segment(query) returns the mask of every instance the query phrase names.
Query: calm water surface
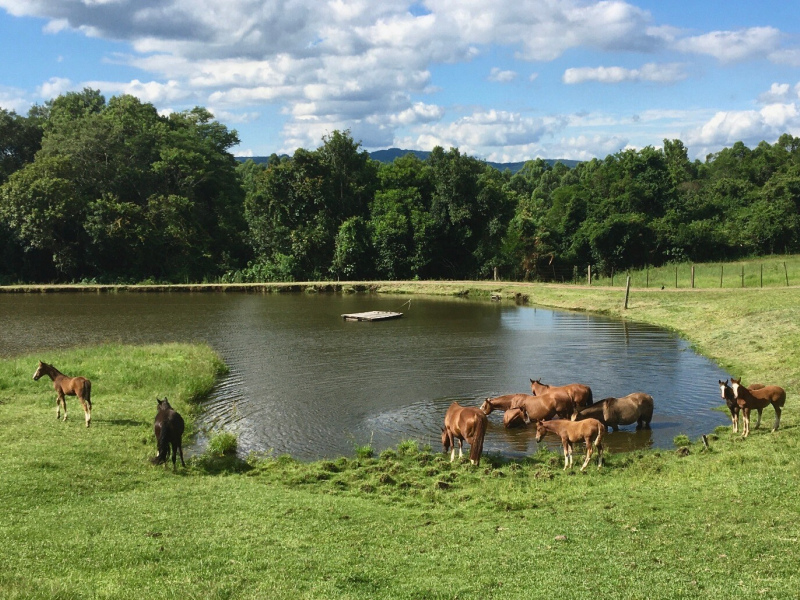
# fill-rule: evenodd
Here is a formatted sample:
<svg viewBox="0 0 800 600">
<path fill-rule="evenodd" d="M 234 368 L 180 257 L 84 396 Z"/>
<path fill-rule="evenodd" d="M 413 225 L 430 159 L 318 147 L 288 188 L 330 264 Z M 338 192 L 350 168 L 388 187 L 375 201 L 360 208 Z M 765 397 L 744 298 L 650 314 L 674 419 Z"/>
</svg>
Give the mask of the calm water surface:
<svg viewBox="0 0 800 600">
<path fill-rule="evenodd" d="M 609 449 L 618 451 L 651 446 L 671 448 L 673 436 L 683 433 L 695 438 L 730 420 L 725 413 L 712 409 L 721 405 L 716 381 L 728 376 L 715 365 L 691 351 L 685 342 L 658 328 L 584 315 L 497 303 L 450 299 L 366 294 L 292 294 L 186 293 L 142 294 L 0 294 L 0 354 L 7 356 L 36 351 L 46 360 L 47 349 L 104 342 L 141 343 L 205 341 L 218 351 L 231 370 L 208 399 L 204 426 L 237 431 L 241 451 L 288 453 L 303 460 L 354 454 L 354 446 L 370 443 L 379 451 L 409 438 L 440 448 L 440 425 L 451 401 L 477 406 L 484 397 L 529 390 L 529 378 L 540 378 L 546 383 L 582 382 L 591 385 L 596 399 L 642 391 L 655 397 L 655 413 L 651 431 L 636 432 L 632 426 L 608 436 Z M 529 430 L 504 430 L 501 413 L 492 413 L 484 451 L 519 457 L 537 449 Z M 344 322 L 341 313 L 392 309 L 405 313 L 401 319 L 376 323 Z M 95 409 L 102 412 L 102 394 L 97 394 Z M 93 327 L 75 326 L 89 321 Z"/>
</svg>

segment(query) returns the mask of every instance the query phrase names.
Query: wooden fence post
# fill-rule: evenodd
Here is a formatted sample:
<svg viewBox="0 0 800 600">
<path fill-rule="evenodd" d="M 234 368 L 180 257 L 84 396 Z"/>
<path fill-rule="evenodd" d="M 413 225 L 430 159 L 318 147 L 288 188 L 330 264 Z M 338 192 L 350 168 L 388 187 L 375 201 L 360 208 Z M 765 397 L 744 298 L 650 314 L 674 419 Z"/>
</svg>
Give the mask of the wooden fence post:
<svg viewBox="0 0 800 600">
<path fill-rule="evenodd" d="M 720 288 L 724 287 L 723 286 L 723 280 L 724 266 L 725 265 L 721 264 L 720 269 Z"/>
<path fill-rule="evenodd" d="M 630 288 L 631 279 L 630 275 L 627 276 L 626 289 L 624 308 L 627 309 L 628 307 L 628 303 Z"/>
<path fill-rule="evenodd" d="M 788 273 L 788 272 L 785 260 L 783 263 L 783 264 L 785 272 L 786 282 L 787 287 L 789 286 Z"/>
<path fill-rule="evenodd" d="M 691 288 L 693 289 L 695 286 L 695 267 L 693 264 L 691 267 Z"/>
<path fill-rule="evenodd" d="M 760 287 L 763 288 L 763 263 L 760 263 Z"/>
<path fill-rule="evenodd" d="M 592 276 L 591 269 L 591 265 L 589 265 L 587 271 L 587 277 L 588 285 L 591 286 L 592 282 Z"/>
<path fill-rule="evenodd" d="M 741 269 L 741 286 L 743 289 L 744 285 L 744 264 L 742 264 Z"/>
<path fill-rule="evenodd" d="M 678 268 L 676 265 L 675 270 L 675 284 L 676 290 L 678 287 Z"/>
</svg>

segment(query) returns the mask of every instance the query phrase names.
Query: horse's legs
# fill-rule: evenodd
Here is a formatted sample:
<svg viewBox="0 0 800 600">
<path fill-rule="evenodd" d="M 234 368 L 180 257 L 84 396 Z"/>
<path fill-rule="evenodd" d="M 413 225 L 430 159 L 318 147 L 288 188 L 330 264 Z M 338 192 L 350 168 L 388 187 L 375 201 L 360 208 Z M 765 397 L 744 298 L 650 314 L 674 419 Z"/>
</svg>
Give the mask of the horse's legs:
<svg viewBox="0 0 800 600">
<path fill-rule="evenodd" d="M 742 412 L 743 416 L 743 424 L 742 431 L 743 429 L 742 437 L 745 438 L 749 435 L 750 408 L 744 408 Z"/>
<path fill-rule="evenodd" d="M 65 396 L 63 392 L 59 391 L 58 393 L 57 402 L 58 406 L 57 413 L 57 418 L 60 418 L 60 408 L 63 407 L 64 416 L 63 417 L 63 421 L 67 421 L 67 410 Z"/>
<path fill-rule="evenodd" d="M 603 446 L 601 443 L 597 443 L 598 457 L 598 469 L 599 469 L 603 466 L 604 462 L 603 450 L 604 450 Z"/>
<path fill-rule="evenodd" d="M 756 429 L 758 429 L 760 426 L 762 414 L 762 408 L 758 408 L 757 410 L 758 416 L 757 422 L 755 428 Z"/>
<path fill-rule="evenodd" d="M 586 436 L 585 442 L 587 450 L 585 459 L 583 464 L 580 470 L 583 472 L 590 461 L 592 453 L 593 453 L 593 449 L 590 436 Z"/>
<path fill-rule="evenodd" d="M 91 421 L 91 409 L 86 400 L 82 396 L 78 396 L 83 408 L 85 415 L 85 419 L 86 427 L 89 428 Z"/>
<path fill-rule="evenodd" d="M 776 416 L 774 424 L 772 431 L 774 432 L 775 431 L 779 428 L 782 410 L 779 406 L 774 406 Z"/>
<path fill-rule="evenodd" d="M 179 442 L 177 448 L 178 446 L 178 449 L 180 456 L 181 463 L 184 468 L 186 467 L 182 451 L 182 444 L 183 443 Z"/>
<path fill-rule="evenodd" d="M 735 408 L 731 408 L 730 410 L 732 422 L 732 432 L 737 434 L 738 430 L 738 415 L 739 411 L 738 408 L 734 409 Z"/>
</svg>

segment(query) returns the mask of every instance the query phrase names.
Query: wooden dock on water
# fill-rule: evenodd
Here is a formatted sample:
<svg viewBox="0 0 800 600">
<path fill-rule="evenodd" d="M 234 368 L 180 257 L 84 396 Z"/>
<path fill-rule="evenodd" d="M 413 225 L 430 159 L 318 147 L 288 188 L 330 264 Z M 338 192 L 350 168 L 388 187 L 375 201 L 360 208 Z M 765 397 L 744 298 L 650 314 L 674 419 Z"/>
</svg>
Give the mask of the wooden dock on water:
<svg viewBox="0 0 800 600">
<path fill-rule="evenodd" d="M 358 313 L 342 314 L 342 318 L 347 321 L 379 321 L 399 318 L 404 313 L 384 311 L 370 311 Z"/>
</svg>

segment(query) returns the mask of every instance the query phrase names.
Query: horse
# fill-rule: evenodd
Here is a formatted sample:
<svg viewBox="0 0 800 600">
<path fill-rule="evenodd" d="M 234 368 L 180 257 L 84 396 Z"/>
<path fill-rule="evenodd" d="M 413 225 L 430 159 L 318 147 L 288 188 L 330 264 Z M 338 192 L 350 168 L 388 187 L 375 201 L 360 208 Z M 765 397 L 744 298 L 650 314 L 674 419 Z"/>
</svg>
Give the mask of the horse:
<svg viewBox="0 0 800 600">
<path fill-rule="evenodd" d="M 182 437 L 184 430 L 184 421 L 180 414 L 173 409 L 165 396 L 163 400 L 157 399 L 157 412 L 154 423 L 154 430 L 158 448 L 157 455 L 152 461 L 155 465 L 166 464 L 169 457 L 171 445 L 173 469 L 176 469 L 176 454 L 180 453 L 181 466 L 186 467 L 182 451 Z"/>
<path fill-rule="evenodd" d="M 598 470 L 603 464 L 603 447 L 601 441 L 607 427 L 596 419 L 588 418 L 580 421 L 558 420 L 548 421 L 536 420 L 536 442 L 538 443 L 546 433 L 553 433 L 560 437 L 564 451 L 564 458 L 565 462 L 564 469 L 571 468 L 573 463 L 573 442 L 584 440 L 587 450 L 586 457 L 580 470 L 584 471 L 590 461 L 594 446 L 598 451 Z"/>
<path fill-rule="evenodd" d="M 459 457 L 461 459 L 464 439 L 470 444 L 470 452 L 469 457 L 472 464 L 479 466 L 485 434 L 488 426 L 488 417 L 479 408 L 462 406 L 454 401 L 447 410 L 442 431 L 442 445 L 444 454 L 451 450 L 450 462 L 455 459 L 455 445 L 457 440 L 459 445 Z"/>
<path fill-rule="evenodd" d="M 737 434 L 740 409 L 734 395 L 733 390 L 728 384 L 727 378 L 726 381 L 718 380 L 720 388 L 721 396 L 726 402 L 731 415 L 732 423 L 732 432 Z M 757 408 L 758 420 L 755 428 L 758 429 L 761 421 L 763 408 Z M 762 389 L 766 386 L 756 383 L 746 387 L 750 390 Z"/>
<path fill-rule="evenodd" d="M 85 414 L 85 423 L 87 428 L 90 426 L 92 405 L 91 400 L 91 381 L 83 376 L 70 377 L 66 376 L 59 371 L 52 365 L 39 361 L 38 366 L 33 376 L 33 381 L 38 381 L 42 375 L 48 375 L 53 382 L 53 386 L 57 394 L 57 419 L 61 419 L 61 409 L 63 406 L 64 414 L 63 421 L 67 421 L 67 411 L 65 395 L 77 396 L 81 403 Z"/>
<path fill-rule="evenodd" d="M 535 395 L 519 394 L 512 402 L 511 409 L 521 408 L 530 418 L 525 422 L 540 420 L 546 420 L 551 419 L 557 416 L 563 419 L 567 419 L 574 418 L 578 412 L 577 406 L 573 400 L 563 394 L 559 395 L 547 393 L 539 395 Z"/>
<path fill-rule="evenodd" d="M 512 404 L 516 398 L 530 396 L 526 394 L 510 394 L 492 398 L 486 398 L 481 405 L 480 409 L 484 414 L 489 415 L 495 410 L 501 410 L 505 412 L 503 419 L 504 427 L 509 428 L 523 426 L 525 425 L 522 419 L 522 413 L 518 408 L 512 409 Z"/>
<path fill-rule="evenodd" d="M 593 396 L 591 388 L 586 385 L 577 383 L 569 384 L 562 386 L 552 386 L 541 383 L 541 379 L 530 379 L 531 387 L 531 391 L 533 395 L 539 395 L 547 393 L 551 393 L 555 394 L 560 398 L 570 398 L 578 407 L 586 407 L 593 405 Z"/>
<path fill-rule="evenodd" d="M 613 431 L 618 431 L 620 425 L 628 425 L 635 422 L 637 430 L 644 428 L 649 429 L 652 418 L 654 405 L 653 398 L 648 394 L 637 392 L 620 398 L 610 397 L 599 401 L 581 410 L 576 419 L 581 420 L 589 418 L 593 418 L 608 426 L 612 427 Z"/>
<path fill-rule="evenodd" d="M 782 409 L 785 403 L 786 398 L 786 394 L 784 389 L 778 386 L 766 386 L 760 389 L 751 390 L 741 385 L 741 378 L 737 379 L 731 377 L 731 387 L 738 405 L 743 411 L 743 433 L 742 437 L 748 437 L 750 428 L 749 423 L 750 411 L 754 408 L 758 410 L 763 408 L 770 404 L 773 406 L 776 416 L 772 432 L 776 431 L 779 427 Z"/>
</svg>

